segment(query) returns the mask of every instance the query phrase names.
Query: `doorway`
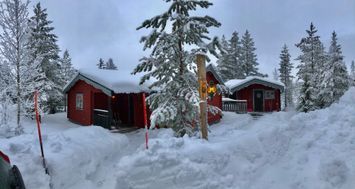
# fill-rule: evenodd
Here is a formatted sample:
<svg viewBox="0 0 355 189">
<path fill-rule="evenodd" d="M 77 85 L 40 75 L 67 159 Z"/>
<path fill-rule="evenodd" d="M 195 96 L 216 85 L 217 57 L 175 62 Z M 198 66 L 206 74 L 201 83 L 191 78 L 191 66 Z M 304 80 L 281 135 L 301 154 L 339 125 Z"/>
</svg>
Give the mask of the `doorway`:
<svg viewBox="0 0 355 189">
<path fill-rule="evenodd" d="M 254 90 L 254 111 L 257 112 L 263 112 L 264 110 L 264 94 L 263 90 Z"/>
</svg>

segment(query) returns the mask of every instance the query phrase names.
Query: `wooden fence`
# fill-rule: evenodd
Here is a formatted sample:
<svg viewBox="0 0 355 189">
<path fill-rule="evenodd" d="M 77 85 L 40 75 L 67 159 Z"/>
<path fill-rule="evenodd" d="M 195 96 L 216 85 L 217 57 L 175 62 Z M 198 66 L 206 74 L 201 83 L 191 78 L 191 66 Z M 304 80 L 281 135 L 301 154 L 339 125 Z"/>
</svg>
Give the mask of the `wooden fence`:
<svg viewBox="0 0 355 189">
<path fill-rule="evenodd" d="M 222 102 L 222 110 L 224 111 L 240 113 L 247 113 L 247 101 L 245 100 L 240 100 L 228 99 L 224 98 Z"/>
</svg>

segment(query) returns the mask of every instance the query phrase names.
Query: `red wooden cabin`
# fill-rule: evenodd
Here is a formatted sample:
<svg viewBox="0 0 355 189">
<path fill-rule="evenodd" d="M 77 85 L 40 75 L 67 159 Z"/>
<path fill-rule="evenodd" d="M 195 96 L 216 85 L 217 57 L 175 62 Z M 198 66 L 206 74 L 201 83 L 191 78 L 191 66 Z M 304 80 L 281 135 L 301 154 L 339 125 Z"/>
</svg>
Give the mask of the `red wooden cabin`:
<svg viewBox="0 0 355 189">
<path fill-rule="evenodd" d="M 150 116 L 150 113 L 147 107 L 144 107 L 143 99 L 143 95 L 148 95 L 151 91 L 147 88 L 150 84 L 149 82 L 139 86 L 139 76 L 115 70 L 98 70 L 80 70 L 76 76 L 68 83 L 64 89 L 67 101 L 67 118 L 73 122 L 82 125 L 99 125 L 108 128 L 115 125 L 130 127 L 144 128 L 144 108 L 147 108 L 148 120 Z M 216 73 L 212 66 L 207 68 L 207 80 L 217 84 L 221 82 L 220 77 Z M 207 102 L 221 108 L 222 106 L 221 95 L 217 94 Z M 221 119 L 221 115 L 209 115 L 208 119 L 209 123 L 217 122 Z"/>
<path fill-rule="evenodd" d="M 249 77 L 241 81 L 237 79 L 230 80 L 226 82 L 226 86 L 230 88 L 232 95 L 229 97 L 236 100 L 247 100 L 247 112 L 264 112 L 281 111 L 281 92 L 283 92 L 284 88 L 283 84 L 277 81 L 274 81 L 266 78 L 258 77 Z"/>
</svg>

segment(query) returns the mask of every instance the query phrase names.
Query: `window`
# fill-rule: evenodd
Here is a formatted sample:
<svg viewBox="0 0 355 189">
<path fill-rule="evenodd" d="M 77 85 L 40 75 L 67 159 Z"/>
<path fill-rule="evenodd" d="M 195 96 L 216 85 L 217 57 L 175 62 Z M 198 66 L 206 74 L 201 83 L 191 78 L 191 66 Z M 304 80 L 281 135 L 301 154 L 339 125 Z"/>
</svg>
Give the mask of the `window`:
<svg viewBox="0 0 355 189">
<path fill-rule="evenodd" d="M 76 110 L 83 110 L 83 94 L 81 93 L 77 93 L 76 96 Z"/>
<path fill-rule="evenodd" d="M 268 91 L 265 91 L 265 99 L 275 99 L 275 95 L 274 91 L 270 90 L 266 90 Z"/>
</svg>

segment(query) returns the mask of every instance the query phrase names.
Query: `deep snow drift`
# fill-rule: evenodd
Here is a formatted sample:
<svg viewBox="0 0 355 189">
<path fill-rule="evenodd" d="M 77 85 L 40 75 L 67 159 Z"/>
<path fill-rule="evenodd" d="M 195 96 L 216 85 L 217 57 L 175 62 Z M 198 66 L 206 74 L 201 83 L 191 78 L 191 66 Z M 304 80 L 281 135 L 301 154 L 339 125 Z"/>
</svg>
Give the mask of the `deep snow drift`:
<svg viewBox="0 0 355 189">
<path fill-rule="evenodd" d="M 163 129 L 150 131 L 149 151 L 144 149 L 144 131 L 140 130 L 126 135 L 109 132 L 99 127 L 78 127 L 66 121 L 64 114 L 51 117 L 44 121 L 44 132 L 45 152 L 52 177 L 44 174 L 39 156 L 39 149 L 36 133 L 28 127 L 35 128 L 35 124 L 28 124 L 26 134 L 8 139 L 0 139 L 0 149 L 9 155 L 13 163 L 18 164 L 23 174 L 25 183 L 29 189 L 49 188 L 49 181 L 53 184 L 54 188 L 113 188 L 117 189 L 134 188 L 226 188 L 254 189 L 277 188 L 308 189 L 320 188 L 327 189 L 335 188 L 344 189 L 355 188 L 355 130 L 355 88 L 351 88 L 341 99 L 339 103 L 333 105 L 329 108 L 308 113 L 283 112 L 266 115 L 257 120 L 252 119 L 249 115 L 239 115 L 226 112 L 221 122 L 212 126 L 208 142 L 194 137 L 174 138 L 171 130 Z"/>
</svg>

